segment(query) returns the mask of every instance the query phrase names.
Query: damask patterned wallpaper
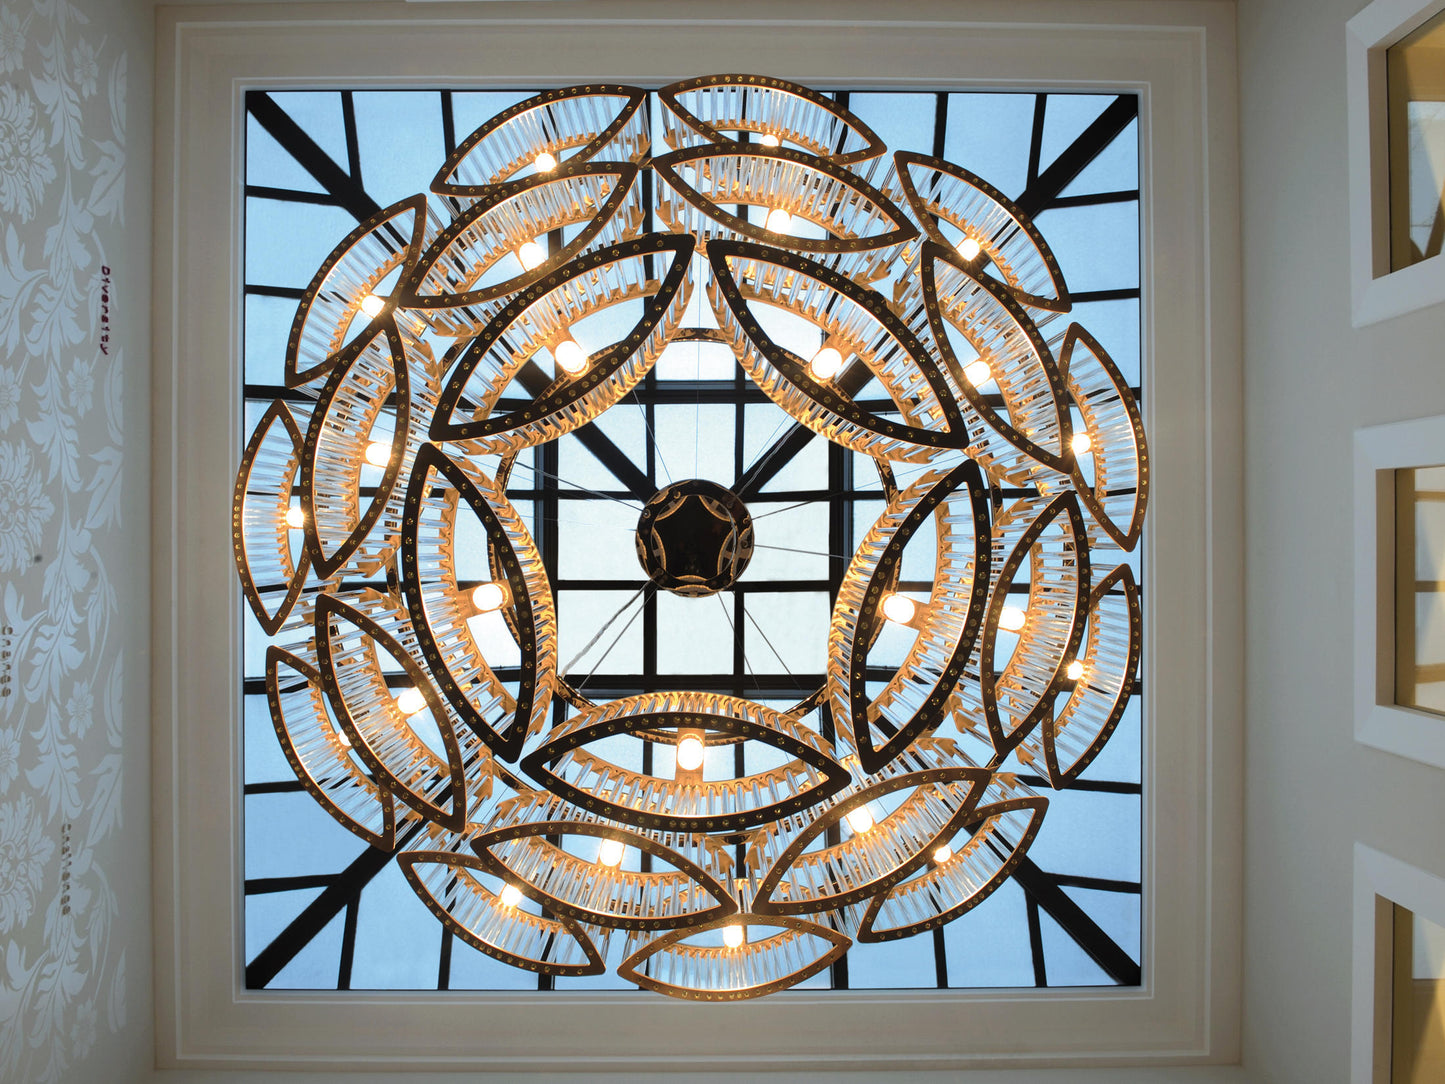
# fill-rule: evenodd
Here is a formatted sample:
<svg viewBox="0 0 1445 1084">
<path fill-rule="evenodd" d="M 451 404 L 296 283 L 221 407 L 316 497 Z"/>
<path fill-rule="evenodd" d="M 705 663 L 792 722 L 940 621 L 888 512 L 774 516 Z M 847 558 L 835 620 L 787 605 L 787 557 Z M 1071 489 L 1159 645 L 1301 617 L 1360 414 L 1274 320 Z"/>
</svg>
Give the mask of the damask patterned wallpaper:
<svg viewBox="0 0 1445 1084">
<path fill-rule="evenodd" d="M 120 42 L 92 17 L 106 6 L 55 0 L 0 0 L 0 1081 L 54 1082 L 87 1057 L 99 1037 L 126 1025 L 126 954 L 116 926 L 120 909 L 110 862 L 121 826 L 122 722 L 123 628 L 118 600 L 126 597 L 122 534 L 139 510 L 122 506 L 121 491 L 124 438 L 121 343 L 132 338 L 117 331 L 123 306 L 144 305 L 141 283 L 124 283 L 112 265 L 124 231 L 127 56 Z"/>
</svg>

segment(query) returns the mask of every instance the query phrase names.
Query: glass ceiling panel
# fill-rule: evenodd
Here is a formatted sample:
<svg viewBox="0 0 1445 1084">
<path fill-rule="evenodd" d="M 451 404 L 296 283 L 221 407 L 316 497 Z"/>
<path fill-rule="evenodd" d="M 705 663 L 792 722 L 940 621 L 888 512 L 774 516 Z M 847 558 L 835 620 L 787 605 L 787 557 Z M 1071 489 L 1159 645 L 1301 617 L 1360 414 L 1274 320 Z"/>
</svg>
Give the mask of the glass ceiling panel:
<svg viewBox="0 0 1445 1084">
<path fill-rule="evenodd" d="M 829 617 L 849 555 L 885 507 L 874 462 L 803 431 L 743 375 L 726 346 L 673 342 L 632 394 L 583 429 L 518 457 L 506 492 L 538 543 L 556 595 L 561 668 L 594 701 L 677 687 L 734 693 L 784 711 L 825 680 Z M 265 695 L 267 636 L 248 611 L 244 631 L 245 945 L 248 989 L 630 990 L 616 975 L 623 938 L 612 938 L 606 975 L 554 979 L 503 965 L 446 933 L 411 889 L 394 859 L 338 826 L 297 784 L 270 724 Z M 1135 984 L 1139 981 L 1142 875 L 1141 703 L 1138 682 L 1116 733 L 1070 791 L 1052 792 L 1034 765 L 1011 759 L 1020 781 L 1048 795 L 1050 807 L 1025 863 L 980 905 L 936 931 L 882 944 L 862 944 L 797 989 L 1022 987 Z M 276 397 L 287 399 L 304 431 L 312 401 L 283 387 L 282 356 L 300 293 L 341 237 L 382 206 L 429 188 L 438 164 L 471 130 L 536 90 L 498 91 L 383 90 L 250 92 L 247 96 L 244 349 L 247 436 Z M 850 92 L 837 95 L 891 147 L 945 158 L 977 173 L 1031 213 L 1063 267 L 1075 303 L 1071 315 L 1093 331 L 1141 400 L 1137 99 L 1129 94 Z M 703 478 L 745 494 L 757 542 L 744 576 L 713 598 L 686 599 L 650 588 L 634 547 L 640 504 L 659 487 L 678 478 Z M 704 776 L 749 774 L 777 766 L 782 755 L 749 745 L 709 749 Z M 752 306 L 769 335 L 805 358 L 820 346 L 817 329 L 780 310 Z M 610 738 L 594 750 L 641 770 L 674 771 L 673 748 Z M 519 655 L 499 614 L 471 622 L 514 691 Z M 935 539 L 926 531 L 907 551 L 899 590 L 928 593 Z M 481 529 L 462 528 L 456 574 L 465 586 L 490 578 Z M 891 627 L 869 662 L 901 657 L 912 640 Z M 685 324 L 711 328 L 717 323 L 701 296 L 694 296 Z M 831 717 L 813 710 L 800 723 L 832 737 Z M 615 327 L 578 325 L 577 337 L 609 341 Z M 909 485 L 926 467 L 894 463 L 897 485 Z M 576 713 L 557 699 L 554 724 Z M 997 657 L 1006 659 L 1013 638 L 1002 636 Z M 1064 320 L 1046 331 L 1058 348 Z M 417 829 L 411 821 L 397 845 L 410 843 Z"/>
</svg>

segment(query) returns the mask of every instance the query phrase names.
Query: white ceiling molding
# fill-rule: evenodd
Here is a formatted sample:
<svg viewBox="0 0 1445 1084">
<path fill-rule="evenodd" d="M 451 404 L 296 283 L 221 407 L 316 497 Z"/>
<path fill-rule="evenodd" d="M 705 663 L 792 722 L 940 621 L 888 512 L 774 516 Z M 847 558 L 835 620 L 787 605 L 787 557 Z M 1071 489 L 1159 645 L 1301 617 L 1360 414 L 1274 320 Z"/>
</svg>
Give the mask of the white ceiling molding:
<svg viewBox="0 0 1445 1084">
<path fill-rule="evenodd" d="M 1239 320 L 1233 8 L 1213 3 L 1148 5 L 1152 25 L 1138 25 L 1139 4 L 1105 2 L 1072 8 L 1069 26 L 1046 21 L 1060 6 L 969 5 L 965 23 L 954 6 L 896 4 L 897 23 L 847 17 L 864 8 L 807 2 L 773 20 L 766 5 L 747 5 L 700 26 L 648 4 L 551 4 L 546 19 L 405 6 L 163 9 L 158 16 L 154 748 L 158 1059 L 163 1067 L 628 1071 L 901 1070 L 1032 1066 L 1024 1080 L 1075 1079 L 1082 1067 L 1235 1063 L 1239 1059 L 1242 625 Z M 1156 505 L 1146 556 L 1146 646 L 1144 986 L 1126 990 L 793 993 L 765 1002 L 717 1006 L 676 1003 L 645 994 L 280 994 L 242 990 L 239 720 L 240 604 L 231 566 L 229 496 L 239 444 L 242 96 L 247 88 L 316 85 L 539 86 L 602 79 L 652 83 L 709 71 L 772 71 L 798 80 L 886 87 L 1134 90 L 1141 94 L 1143 353 Z"/>
</svg>

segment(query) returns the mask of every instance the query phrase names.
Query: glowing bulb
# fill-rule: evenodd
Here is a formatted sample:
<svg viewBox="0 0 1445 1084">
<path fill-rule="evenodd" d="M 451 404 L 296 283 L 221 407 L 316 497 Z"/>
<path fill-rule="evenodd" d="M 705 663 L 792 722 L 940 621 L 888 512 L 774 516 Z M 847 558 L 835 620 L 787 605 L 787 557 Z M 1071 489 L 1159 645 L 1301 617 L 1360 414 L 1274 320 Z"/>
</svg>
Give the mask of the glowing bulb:
<svg viewBox="0 0 1445 1084">
<path fill-rule="evenodd" d="M 775 208 L 768 213 L 765 223 L 765 228 L 770 232 L 785 234 L 791 229 L 792 217 L 788 212 L 781 208 Z"/>
<path fill-rule="evenodd" d="M 497 610 L 503 606 L 506 600 L 506 592 L 500 584 L 495 582 L 489 582 L 478 585 L 472 592 L 472 603 L 480 613 L 488 613 Z"/>
<path fill-rule="evenodd" d="M 1069 663 L 1066 669 L 1066 675 L 1068 679 L 1076 681 L 1082 677 L 1084 670 L 1084 665 L 1082 661 L 1075 659 Z"/>
<path fill-rule="evenodd" d="M 704 743 L 697 738 L 689 736 L 683 739 L 678 745 L 676 755 L 678 768 L 688 771 L 697 770 L 704 762 Z"/>
<path fill-rule="evenodd" d="M 598 851 L 598 862 L 602 865 L 615 868 L 621 864 L 625 851 L 625 845 L 620 841 L 609 838 L 603 840 Z"/>
<path fill-rule="evenodd" d="M 864 834 L 874 826 L 874 819 L 870 808 L 865 804 L 854 809 L 847 813 L 845 818 L 849 826 L 855 834 Z"/>
<path fill-rule="evenodd" d="M 776 134 L 770 132 L 762 135 L 759 141 L 762 146 L 769 147 L 776 147 L 780 146 L 781 140 Z"/>
<path fill-rule="evenodd" d="M 744 943 L 745 937 L 745 932 L 742 924 L 732 924 L 723 928 L 723 940 L 726 947 L 730 949 L 736 949 Z"/>
<path fill-rule="evenodd" d="M 903 595 L 894 593 L 885 597 L 882 604 L 882 610 L 885 618 L 896 623 L 905 625 L 912 621 L 916 612 L 916 606 L 913 600 Z"/>
<path fill-rule="evenodd" d="M 1015 632 L 1023 628 L 1026 622 L 1026 615 L 1024 610 L 1010 606 L 1004 606 L 999 619 L 999 628 L 1011 632 Z"/>
<path fill-rule="evenodd" d="M 525 270 L 532 270 L 544 263 L 547 258 L 547 252 L 541 245 L 534 241 L 528 241 L 517 250 L 516 254 L 521 264 Z"/>
<path fill-rule="evenodd" d="M 978 359 L 965 366 L 963 371 L 966 378 L 972 386 L 978 387 L 988 382 L 992 376 L 990 367 L 984 360 Z"/>
<path fill-rule="evenodd" d="M 550 153 L 544 151 L 535 158 L 533 163 L 536 170 L 543 173 L 555 170 L 557 166 L 557 159 Z"/>
<path fill-rule="evenodd" d="M 575 340 L 569 338 L 557 344 L 553 350 L 554 357 L 559 367 L 569 374 L 575 375 L 585 370 L 589 362 L 589 356 Z"/>
<path fill-rule="evenodd" d="M 809 364 L 809 371 L 814 378 L 823 381 L 830 380 L 841 370 L 843 363 L 843 357 L 839 351 L 831 347 L 825 346 L 820 349 L 812 358 Z"/>
<path fill-rule="evenodd" d="M 403 690 L 396 698 L 396 705 L 403 714 L 409 716 L 420 712 L 427 706 L 424 694 L 418 688 L 410 687 Z"/>
<path fill-rule="evenodd" d="M 360 306 L 362 312 L 369 317 L 375 317 L 381 312 L 385 305 L 384 299 L 374 294 L 368 294 L 362 300 Z"/>
<path fill-rule="evenodd" d="M 352 742 L 348 735 L 343 730 L 337 729 L 334 732 L 337 739 L 343 748 L 352 749 Z"/>
<path fill-rule="evenodd" d="M 1078 433 L 1072 437 L 1070 446 L 1073 452 L 1077 455 L 1081 455 L 1090 451 L 1092 444 L 1091 437 L 1086 433 Z"/>
<path fill-rule="evenodd" d="M 306 522 L 306 518 L 304 510 L 299 507 L 290 507 L 285 514 L 285 521 L 289 528 L 301 528 L 305 526 Z"/>
<path fill-rule="evenodd" d="M 978 241 L 970 237 L 965 237 L 956 245 L 956 250 L 961 257 L 967 261 L 972 261 L 981 253 L 981 246 Z"/>
<path fill-rule="evenodd" d="M 364 458 L 367 463 L 379 467 L 384 467 L 391 461 L 391 444 L 383 441 L 373 441 L 368 444 L 364 452 Z"/>
<path fill-rule="evenodd" d="M 939 865 L 943 865 L 953 857 L 953 851 L 950 845 L 946 843 L 935 849 L 932 856 L 935 863 Z"/>
<path fill-rule="evenodd" d="M 500 894 L 500 900 L 502 905 L 508 908 L 515 907 L 522 899 L 522 892 L 514 885 L 510 884 L 506 884 L 503 888 Z"/>
</svg>

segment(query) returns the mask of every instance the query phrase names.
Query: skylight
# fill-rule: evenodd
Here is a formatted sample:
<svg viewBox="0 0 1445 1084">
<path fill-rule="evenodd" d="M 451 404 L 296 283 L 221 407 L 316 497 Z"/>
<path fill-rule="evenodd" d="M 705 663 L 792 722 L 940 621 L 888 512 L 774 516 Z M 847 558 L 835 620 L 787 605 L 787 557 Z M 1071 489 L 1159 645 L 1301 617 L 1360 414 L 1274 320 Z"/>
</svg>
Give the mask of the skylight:
<svg viewBox="0 0 1445 1084">
<path fill-rule="evenodd" d="M 801 429 L 744 376 L 728 350 L 712 342 L 679 342 L 671 345 L 637 389 L 594 423 L 521 456 L 506 490 L 539 545 L 559 609 L 559 661 L 575 686 L 594 701 L 675 688 L 731 693 L 783 711 L 824 682 L 829 613 L 849 556 L 885 505 L 884 487 L 873 461 Z M 249 989 L 630 989 L 615 975 L 554 979 L 509 968 L 451 937 L 428 911 L 391 857 L 342 830 L 302 791 L 276 740 L 264 693 L 266 635 L 248 615 L 245 633 L 245 954 Z M 1071 790 L 1054 793 L 1028 764 L 1015 764 L 1019 780 L 1046 791 L 1051 806 L 1038 836 L 1013 878 L 978 908 L 940 930 L 885 944 L 859 944 L 804 988 L 1011 987 L 1138 984 L 1140 955 L 1141 723 L 1137 691 L 1112 741 Z M 304 286 L 341 236 L 382 207 L 430 186 L 436 166 L 474 126 L 536 91 L 511 92 L 383 91 L 254 91 L 247 94 L 245 368 L 248 437 L 269 401 L 288 398 L 281 366 L 287 332 Z M 1061 264 L 1075 300 L 1071 315 L 1096 333 L 1136 392 L 1140 382 L 1137 100 L 1129 95 L 850 92 L 845 103 L 893 148 L 943 156 L 974 171 L 1030 210 Z M 659 489 L 683 479 L 708 479 L 742 496 L 752 517 L 755 551 L 737 582 L 715 595 L 690 599 L 651 588 L 635 551 L 638 514 Z M 738 749 L 710 749 L 703 774 L 757 772 Z M 781 315 L 767 331 L 808 357 L 820 345 Z M 652 745 L 616 738 L 613 759 L 649 770 Z M 904 569 L 901 590 L 926 588 L 927 567 Z M 506 641 L 500 617 L 493 614 L 478 634 Z M 488 575 L 480 557 L 458 577 L 481 583 Z M 814 712 L 810 724 L 827 737 L 829 721 Z M 558 700 L 554 723 L 572 713 Z"/>
</svg>

